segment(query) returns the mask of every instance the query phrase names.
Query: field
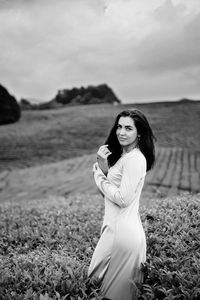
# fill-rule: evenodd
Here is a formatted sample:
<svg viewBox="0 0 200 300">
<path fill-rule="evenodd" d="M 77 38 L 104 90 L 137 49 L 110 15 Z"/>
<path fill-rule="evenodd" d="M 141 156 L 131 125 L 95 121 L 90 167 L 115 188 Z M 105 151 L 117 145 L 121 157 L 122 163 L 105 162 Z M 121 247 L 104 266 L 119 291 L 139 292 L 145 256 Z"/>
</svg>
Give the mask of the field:
<svg viewBox="0 0 200 300">
<path fill-rule="evenodd" d="M 63 300 L 98 299 L 98 285 L 87 280 L 87 267 L 99 236 L 103 212 L 103 202 L 94 185 L 91 170 L 97 148 L 103 143 L 117 113 L 126 108 L 136 108 L 141 110 L 148 118 L 157 139 L 156 146 L 157 161 L 154 169 L 147 176 L 141 199 L 141 214 L 147 237 L 147 262 L 144 266 L 145 281 L 143 285 L 138 287 L 139 299 L 192 299 L 197 300 L 200 296 L 200 277 L 198 266 L 200 262 L 198 234 L 199 230 L 200 172 L 200 102 L 180 103 L 157 103 L 113 106 L 109 105 L 92 105 L 45 111 L 24 111 L 19 123 L 0 127 L 0 292 L 0 299 Z"/>
<path fill-rule="evenodd" d="M 87 279 L 87 268 L 99 236 L 103 209 L 103 202 L 101 196 L 95 195 L 85 197 L 81 195 L 65 197 L 53 197 L 44 201 L 40 200 L 13 204 L 5 203 L 1 206 L 0 213 L 0 265 L 0 299 L 13 299 L 20 300 L 24 299 L 39 300 L 88 300 L 95 296 L 97 300 L 98 284 Z M 200 295 L 200 280 L 199 265 L 200 261 L 199 250 L 199 226 L 200 222 L 199 209 L 200 194 L 191 195 L 187 193 L 177 197 L 167 198 L 163 201 L 154 199 L 154 206 L 147 210 L 143 205 L 140 210 L 147 238 L 147 262 L 144 266 L 145 284 L 138 286 L 139 299 L 187 299 L 198 300 Z"/>
<path fill-rule="evenodd" d="M 95 160 L 95 154 L 92 154 L 65 160 L 55 163 L 51 163 L 39 166 L 10 171 L 4 171 L 0 173 L 0 196 L 1 202 L 15 202 L 19 203 L 23 201 L 31 201 L 39 199 L 47 199 L 53 196 L 58 196 L 65 197 L 71 193 L 94 194 L 98 191 L 94 184 L 91 167 Z M 157 162 L 154 169 L 147 175 L 146 180 L 141 199 L 142 204 L 146 202 L 150 205 L 149 199 L 155 197 L 162 197 L 175 195 L 179 194 L 183 191 L 188 191 L 192 193 L 196 193 L 200 192 L 200 152 L 189 149 L 185 149 L 174 147 L 157 147 Z"/>
<path fill-rule="evenodd" d="M 27 200 L 41 198 L 47 198 L 53 195 L 65 196 L 73 192 L 92 193 L 96 191 L 93 182 L 91 169 L 95 158 L 95 153 L 99 146 L 103 143 L 117 113 L 124 109 L 134 107 L 143 111 L 148 118 L 157 139 L 156 146 L 157 161 L 154 170 L 147 177 L 143 194 L 143 198 L 149 198 L 149 195 L 165 196 L 174 195 L 182 191 L 200 192 L 200 127 L 199 123 L 200 111 L 200 102 L 178 103 L 157 103 L 119 106 L 101 105 L 80 106 L 48 111 L 24 111 L 20 123 L 0 127 L 0 196 L 1 202 L 8 201 L 19 201 L 23 198 Z"/>
<path fill-rule="evenodd" d="M 185 103 L 178 102 L 141 104 L 112 106 L 113 105 L 100 105 L 80 106 L 54 110 L 38 111 L 24 111 L 20 122 L 5 126 L 0 126 L 0 171 L 39 165 L 51 162 L 56 162 L 65 159 L 77 157 L 86 154 L 94 153 L 100 145 L 104 142 L 116 115 L 122 110 L 128 108 L 136 108 L 141 110 L 147 117 L 152 127 L 157 138 L 157 147 L 175 147 L 200 151 L 200 132 L 199 128 L 200 110 L 200 101 Z"/>
</svg>

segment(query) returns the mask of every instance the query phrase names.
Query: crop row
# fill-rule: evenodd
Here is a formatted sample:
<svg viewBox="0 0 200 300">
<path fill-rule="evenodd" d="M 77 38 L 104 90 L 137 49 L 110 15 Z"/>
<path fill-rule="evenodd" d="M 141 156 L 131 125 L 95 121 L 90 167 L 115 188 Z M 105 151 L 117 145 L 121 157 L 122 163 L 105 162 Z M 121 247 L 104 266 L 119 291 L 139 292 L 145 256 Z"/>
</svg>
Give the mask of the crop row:
<svg viewBox="0 0 200 300">
<path fill-rule="evenodd" d="M 4 172 L 0 173 L 0 197 L 1 201 L 22 201 L 20 200 L 29 201 L 30 199 L 47 198 L 52 195 L 65 196 L 71 193 L 77 192 L 92 193 L 96 191 L 92 173 L 92 166 L 95 161 L 95 154 L 93 154 L 62 161 L 41 166 L 8 172 Z M 200 152 L 187 149 L 177 148 L 170 148 L 158 147 L 156 153 L 156 163 L 154 169 L 148 173 L 145 181 L 145 185 L 142 194 L 143 198 L 147 198 L 151 195 L 154 196 L 163 197 L 175 195 L 183 191 L 188 191 L 194 193 L 200 192 Z"/>
<path fill-rule="evenodd" d="M 196 193 L 200 192 L 200 152 L 188 149 L 178 148 L 161 148 L 163 147 L 157 149 L 156 162 L 155 168 L 153 170 L 147 177 L 146 184 L 146 189 L 150 192 L 164 194 L 164 196 L 175 195 L 182 191 L 187 191 Z"/>
</svg>

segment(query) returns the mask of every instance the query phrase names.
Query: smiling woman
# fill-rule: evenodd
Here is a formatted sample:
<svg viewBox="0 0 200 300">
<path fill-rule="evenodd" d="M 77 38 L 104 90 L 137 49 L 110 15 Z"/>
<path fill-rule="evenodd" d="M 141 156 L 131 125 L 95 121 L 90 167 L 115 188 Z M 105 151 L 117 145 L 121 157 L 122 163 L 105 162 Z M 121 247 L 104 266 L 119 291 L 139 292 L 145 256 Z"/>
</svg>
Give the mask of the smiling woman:
<svg viewBox="0 0 200 300">
<path fill-rule="evenodd" d="M 154 135 L 145 116 L 139 110 L 127 110 L 119 114 L 105 144 L 98 149 L 97 156 L 97 162 L 93 165 L 94 178 L 97 186 L 104 197 L 105 201 L 105 211 L 103 223 L 101 230 L 101 235 L 93 255 L 88 272 L 89 277 L 95 277 L 101 284 L 101 296 L 113 300 L 120 300 L 124 299 L 128 300 L 137 299 L 137 290 L 134 282 L 141 282 L 143 277 L 141 270 L 141 263 L 144 263 L 146 259 L 146 240 L 139 214 L 139 201 L 145 178 L 146 172 L 152 168 L 155 159 L 154 148 Z"/>
<path fill-rule="evenodd" d="M 118 139 L 120 144 L 123 148 L 124 153 L 125 152 L 129 152 L 130 150 L 128 149 L 134 148 L 137 144 L 138 140 L 140 139 L 140 135 L 137 134 L 137 130 L 133 121 L 130 117 L 121 117 L 118 122 L 116 133 Z"/>
</svg>

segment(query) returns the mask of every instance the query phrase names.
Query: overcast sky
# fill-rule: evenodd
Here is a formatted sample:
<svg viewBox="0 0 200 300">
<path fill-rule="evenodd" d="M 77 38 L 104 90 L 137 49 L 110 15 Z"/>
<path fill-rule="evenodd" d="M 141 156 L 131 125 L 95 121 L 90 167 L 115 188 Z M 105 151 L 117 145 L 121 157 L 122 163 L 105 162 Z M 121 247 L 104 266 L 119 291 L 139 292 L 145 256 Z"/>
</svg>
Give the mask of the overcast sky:
<svg viewBox="0 0 200 300">
<path fill-rule="evenodd" d="M 19 101 L 21 97 L 43 101 L 49 100 L 54 97 L 59 89 L 101 84 L 106 82 L 123 102 L 170 100 L 177 100 L 183 97 L 189 97 L 195 99 L 200 99 L 200 0 L 13 0 L 0 0 L 0 83 L 6 87 Z"/>
</svg>

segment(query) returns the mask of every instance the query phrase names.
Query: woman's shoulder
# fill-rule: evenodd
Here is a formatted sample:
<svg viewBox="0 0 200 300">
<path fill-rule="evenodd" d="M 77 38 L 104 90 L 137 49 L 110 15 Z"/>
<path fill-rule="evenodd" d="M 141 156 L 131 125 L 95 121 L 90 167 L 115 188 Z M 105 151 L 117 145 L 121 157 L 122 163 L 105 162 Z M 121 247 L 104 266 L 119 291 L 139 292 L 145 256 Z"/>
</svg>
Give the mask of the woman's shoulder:
<svg viewBox="0 0 200 300">
<path fill-rule="evenodd" d="M 139 163 L 147 165 L 146 164 L 146 159 L 144 155 L 139 148 L 134 148 L 134 149 L 124 155 L 123 156 L 123 164 L 130 164 L 134 163 L 132 164 Z"/>
<path fill-rule="evenodd" d="M 134 149 L 127 153 L 126 153 L 122 156 L 124 159 L 125 160 L 133 159 L 137 158 L 141 159 L 145 159 L 144 155 L 143 154 L 139 148 L 134 148 Z"/>
</svg>

